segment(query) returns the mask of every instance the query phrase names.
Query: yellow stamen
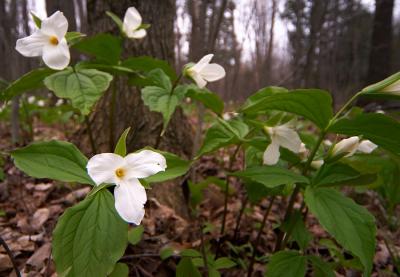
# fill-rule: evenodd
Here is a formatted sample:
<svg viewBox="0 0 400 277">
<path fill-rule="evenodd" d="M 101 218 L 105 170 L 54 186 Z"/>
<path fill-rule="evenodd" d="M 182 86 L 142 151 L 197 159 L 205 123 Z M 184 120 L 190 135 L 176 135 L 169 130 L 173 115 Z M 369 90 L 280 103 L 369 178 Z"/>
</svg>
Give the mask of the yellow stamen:
<svg viewBox="0 0 400 277">
<path fill-rule="evenodd" d="M 52 35 L 49 39 L 50 44 L 54 45 L 58 45 L 59 41 L 58 41 L 57 37 L 53 36 Z"/>
<path fill-rule="evenodd" d="M 120 168 L 116 169 L 115 173 L 118 178 L 121 178 L 125 176 L 125 170 L 123 168 Z"/>
</svg>

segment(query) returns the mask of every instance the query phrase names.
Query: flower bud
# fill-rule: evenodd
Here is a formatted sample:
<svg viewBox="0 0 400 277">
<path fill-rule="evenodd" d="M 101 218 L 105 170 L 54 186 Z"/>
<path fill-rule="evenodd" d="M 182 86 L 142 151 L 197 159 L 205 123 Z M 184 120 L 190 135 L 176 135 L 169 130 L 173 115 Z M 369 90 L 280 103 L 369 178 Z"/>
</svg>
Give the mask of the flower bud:
<svg viewBox="0 0 400 277">
<path fill-rule="evenodd" d="M 359 138 L 356 136 L 355 136 L 345 139 L 342 140 L 335 145 L 334 146 L 331 153 L 333 157 L 334 156 L 343 155 L 346 157 L 352 156 L 356 151 L 359 145 Z"/>
</svg>

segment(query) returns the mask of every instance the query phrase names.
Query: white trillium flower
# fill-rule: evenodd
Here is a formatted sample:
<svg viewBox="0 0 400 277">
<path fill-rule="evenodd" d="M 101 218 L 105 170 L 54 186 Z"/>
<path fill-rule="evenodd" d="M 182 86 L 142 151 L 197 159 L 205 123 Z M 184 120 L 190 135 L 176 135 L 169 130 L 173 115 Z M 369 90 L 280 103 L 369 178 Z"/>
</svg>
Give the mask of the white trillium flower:
<svg viewBox="0 0 400 277">
<path fill-rule="evenodd" d="M 219 80 L 223 78 L 226 74 L 224 69 L 221 65 L 214 63 L 210 63 L 210 62 L 214 55 L 213 54 L 209 54 L 204 56 L 200 61 L 186 69 L 186 74 L 195 81 L 199 88 L 204 88 L 207 84 L 207 82 L 211 82 Z"/>
<path fill-rule="evenodd" d="M 332 156 L 336 156 L 338 155 L 345 154 L 345 157 L 348 157 L 353 155 L 357 150 L 358 149 L 360 140 L 359 139 L 357 136 L 355 136 L 345 139 L 342 140 L 336 144 L 334 146 L 332 150 Z"/>
<path fill-rule="evenodd" d="M 296 131 L 290 128 L 286 124 L 281 126 L 271 127 L 267 127 L 265 128 L 271 138 L 271 142 L 266 149 L 263 155 L 263 163 L 267 165 L 273 165 L 277 163 L 279 159 L 280 155 L 279 148 L 282 147 L 286 148 L 295 153 L 299 153 L 301 146 L 301 141 L 299 136 Z"/>
<path fill-rule="evenodd" d="M 140 28 L 142 23 L 142 18 L 141 16 L 135 7 L 131 7 L 126 10 L 126 12 L 123 21 L 122 29 L 128 38 L 136 39 L 140 39 L 146 36 L 146 30 L 142 28 Z"/>
<path fill-rule="evenodd" d="M 16 50 L 24 56 L 29 57 L 34 57 L 41 56 L 45 64 L 49 67 L 56 70 L 61 70 L 68 66 L 70 59 L 69 47 L 65 38 L 68 28 L 68 21 L 62 12 L 58 11 L 49 17 L 42 20 L 41 28 L 37 30 L 30 36 L 17 40 L 16 45 Z"/>
<path fill-rule="evenodd" d="M 130 154 L 125 157 L 112 153 L 104 153 L 93 156 L 88 162 L 87 166 L 88 174 L 98 186 L 103 183 L 109 183 L 116 184 L 114 191 L 115 203 L 115 207 L 121 218 L 130 223 L 140 224 L 144 216 L 144 205 L 147 201 L 147 197 L 145 189 L 141 184 L 138 179 L 148 177 L 166 169 L 166 160 L 162 155 L 156 152 L 148 150 L 144 150 L 137 153 Z"/>
<path fill-rule="evenodd" d="M 368 154 L 373 152 L 378 146 L 372 142 L 368 140 L 363 140 L 358 146 L 357 151 Z"/>
</svg>

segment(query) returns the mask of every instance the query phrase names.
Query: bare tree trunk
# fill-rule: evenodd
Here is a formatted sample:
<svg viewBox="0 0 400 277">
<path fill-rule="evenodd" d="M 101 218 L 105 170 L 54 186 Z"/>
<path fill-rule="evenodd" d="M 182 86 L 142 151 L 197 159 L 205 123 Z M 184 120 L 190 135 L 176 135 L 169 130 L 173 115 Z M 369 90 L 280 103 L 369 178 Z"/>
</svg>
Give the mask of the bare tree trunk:
<svg viewBox="0 0 400 277">
<path fill-rule="evenodd" d="M 128 151 L 132 151 L 147 146 L 155 146 L 162 127 L 162 118 L 160 114 L 152 112 L 143 104 L 139 91 L 128 86 L 125 80 L 115 80 L 116 92 L 114 122 L 110 122 L 110 107 L 112 100 L 112 94 L 109 90 L 97 105 L 89 120 L 98 152 L 105 152 L 112 151 L 109 141 L 111 135 L 114 143 L 125 128 L 131 127 L 131 132 L 127 140 Z M 136 1 L 132 0 L 113 1 L 99 0 L 88 0 L 87 5 L 89 30 L 94 34 L 100 32 L 119 32 L 113 21 L 104 14 L 110 10 L 122 18 L 127 8 L 134 5 L 142 16 L 145 23 L 151 24 L 148 34 L 142 41 L 126 41 L 125 49 L 128 56 L 149 55 L 158 58 L 164 59 L 173 64 L 174 60 L 174 38 L 173 27 L 175 15 L 175 0 Z M 182 111 L 178 109 L 175 113 L 165 134 L 162 138 L 159 148 L 173 152 L 182 157 L 190 157 L 192 149 L 192 131 Z M 150 195 L 156 195 L 159 201 L 172 207 L 181 215 L 185 216 L 187 212 L 181 188 L 177 183 L 171 182 L 153 186 Z M 77 143 L 89 146 L 87 128 L 83 127 L 78 133 Z M 115 133 L 111 133 L 110 123 L 114 126 Z"/>
<path fill-rule="evenodd" d="M 370 56 L 369 57 L 369 64 L 367 80 L 367 84 L 370 84 L 386 78 L 391 72 L 392 39 L 393 29 L 392 23 L 394 0 L 375 0 L 375 14 L 374 18 L 372 35 Z"/>
</svg>

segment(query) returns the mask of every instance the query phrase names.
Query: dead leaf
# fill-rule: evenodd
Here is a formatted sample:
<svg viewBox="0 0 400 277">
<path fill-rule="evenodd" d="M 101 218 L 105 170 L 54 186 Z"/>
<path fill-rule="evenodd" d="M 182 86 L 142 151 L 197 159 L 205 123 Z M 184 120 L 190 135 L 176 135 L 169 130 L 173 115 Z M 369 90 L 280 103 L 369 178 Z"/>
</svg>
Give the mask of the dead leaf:
<svg viewBox="0 0 400 277">
<path fill-rule="evenodd" d="M 48 208 L 41 208 L 36 211 L 30 221 L 31 223 L 32 228 L 35 230 L 39 230 L 48 219 L 50 214 L 50 212 Z"/>
<path fill-rule="evenodd" d="M 35 268 L 35 269 L 39 269 L 43 267 L 46 263 L 46 261 L 49 257 L 51 249 L 51 243 L 47 243 L 42 246 L 36 251 L 34 253 L 28 260 L 26 263 L 31 266 Z"/>
<path fill-rule="evenodd" d="M 0 254 L 0 271 L 2 271 L 12 268 L 12 264 L 10 258 L 7 254 Z"/>
</svg>

